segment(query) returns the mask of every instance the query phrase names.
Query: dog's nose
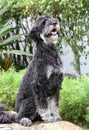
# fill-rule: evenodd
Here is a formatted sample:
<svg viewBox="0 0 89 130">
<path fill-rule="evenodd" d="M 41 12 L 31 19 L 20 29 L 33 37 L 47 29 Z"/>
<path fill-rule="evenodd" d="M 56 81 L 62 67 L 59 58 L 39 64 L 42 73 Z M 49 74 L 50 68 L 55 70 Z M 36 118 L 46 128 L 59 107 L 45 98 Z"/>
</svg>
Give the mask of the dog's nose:
<svg viewBox="0 0 89 130">
<path fill-rule="evenodd" d="M 56 25 L 57 24 L 57 20 L 53 20 L 52 23 L 54 25 Z"/>
</svg>

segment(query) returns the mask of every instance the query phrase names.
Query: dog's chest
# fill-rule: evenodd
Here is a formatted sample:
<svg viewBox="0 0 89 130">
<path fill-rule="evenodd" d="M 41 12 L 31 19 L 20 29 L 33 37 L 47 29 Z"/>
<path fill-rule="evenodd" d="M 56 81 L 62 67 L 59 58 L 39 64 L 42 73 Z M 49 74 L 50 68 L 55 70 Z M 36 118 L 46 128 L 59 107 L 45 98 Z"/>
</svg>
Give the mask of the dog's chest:
<svg viewBox="0 0 89 130">
<path fill-rule="evenodd" d="M 62 64 L 60 65 L 56 65 L 56 63 L 53 67 L 53 65 L 47 65 L 47 67 L 46 71 L 47 69 L 46 73 L 48 80 L 50 77 L 53 73 L 59 75 L 63 74 L 64 73 L 64 69 Z"/>
<path fill-rule="evenodd" d="M 47 65 L 47 67 L 46 71 L 47 69 L 46 73 L 47 79 L 47 83 L 48 83 L 46 88 L 47 90 L 47 94 L 48 96 L 53 94 L 58 90 L 61 85 L 62 79 L 63 79 L 63 75 L 64 71 L 63 66 L 62 64 L 56 65 L 57 64 L 53 65 Z"/>
</svg>

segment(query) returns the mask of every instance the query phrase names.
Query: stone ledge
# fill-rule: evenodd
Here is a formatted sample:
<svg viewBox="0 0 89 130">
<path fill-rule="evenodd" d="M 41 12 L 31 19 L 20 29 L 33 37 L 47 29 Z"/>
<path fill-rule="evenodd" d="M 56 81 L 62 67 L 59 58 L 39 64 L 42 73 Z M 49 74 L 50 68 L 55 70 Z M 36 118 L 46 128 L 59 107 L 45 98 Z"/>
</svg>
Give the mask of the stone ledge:
<svg viewBox="0 0 89 130">
<path fill-rule="evenodd" d="M 65 121 L 58 121 L 60 122 L 48 123 L 41 123 L 37 122 L 33 124 L 33 125 L 29 127 L 25 127 L 21 125 L 16 123 L 6 124 L 0 124 L 0 130 L 84 130 L 82 128 L 72 123 Z"/>
</svg>

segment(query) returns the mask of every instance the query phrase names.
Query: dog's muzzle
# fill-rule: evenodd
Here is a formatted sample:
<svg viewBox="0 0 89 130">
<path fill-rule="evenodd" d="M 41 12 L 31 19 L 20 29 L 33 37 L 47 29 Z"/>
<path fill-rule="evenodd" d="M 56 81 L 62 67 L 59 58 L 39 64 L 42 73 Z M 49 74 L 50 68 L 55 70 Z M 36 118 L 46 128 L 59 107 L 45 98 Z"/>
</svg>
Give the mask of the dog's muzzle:
<svg viewBox="0 0 89 130">
<path fill-rule="evenodd" d="M 49 25 L 46 25 L 45 30 L 45 37 L 51 37 L 53 35 L 58 35 L 59 37 L 59 32 L 60 28 L 59 21 L 57 19 L 53 19 L 53 21 L 52 19 Z"/>
<path fill-rule="evenodd" d="M 59 35 L 60 25 L 58 20 L 54 18 L 51 18 L 47 19 L 47 21 L 45 23 L 44 27 L 42 31 L 42 34 L 40 35 L 42 39 L 43 39 L 46 44 L 53 43 L 57 43 L 57 40 Z"/>
</svg>

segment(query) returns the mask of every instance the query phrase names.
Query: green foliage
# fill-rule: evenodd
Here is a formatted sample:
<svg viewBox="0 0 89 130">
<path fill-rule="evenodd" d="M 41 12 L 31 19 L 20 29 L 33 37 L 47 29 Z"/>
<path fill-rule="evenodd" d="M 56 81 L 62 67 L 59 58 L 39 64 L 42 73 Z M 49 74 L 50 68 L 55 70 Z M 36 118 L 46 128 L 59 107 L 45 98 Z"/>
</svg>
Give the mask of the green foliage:
<svg viewBox="0 0 89 130">
<path fill-rule="evenodd" d="M 20 83 L 22 79 L 23 73 L 24 75 L 24 70 L 20 71 L 21 72 L 17 72 L 13 69 L 15 68 L 10 68 L 7 72 L 1 71 L 0 72 L 0 103 L 6 104 L 5 105 L 6 109 L 9 110 L 14 109 L 16 97 L 18 88 L 19 88 Z"/>
<path fill-rule="evenodd" d="M 4 20 L 8 20 L 13 23 L 14 22 L 16 26 L 12 30 L 8 35 L 6 35 L 7 31 L 8 33 L 9 25 L 6 29 L 5 35 L 3 39 L 7 42 L 9 41 L 9 43 L 7 44 L 4 44 L 7 49 L 8 45 L 9 44 L 10 45 L 9 48 L 10 49 L 20 50 L 23 45 L 23 49 L 26 53 L 26 50 L 30 47 L 29 52 L 32 53 L 32 47 L 31 43 L 29 47 L 28 43 L 30 42 L 25 34 L 29 33 L 31 27 L 28 26 L 29 24 L 27 20 L 28 17 L 30 17 L 32 21 L 33 20 L 37 18 L 37 16 L 48 13 L 52 15 L 53 17 L 57 17 L 61 22 L 60 40 L 59 39 L 58 48 L 61 49 L 62 49 L 60 45 L 63 43 L 65 46 L 68 45 L 70 46 L 74 54 L 74 60 L 72 65 L 73 65 L 75 69 L 78 74 L 81 74 L 81 70 L 80 66 L 81 66 L 80 60 L 82 55 L 88 56 L 87 55 L 89 54 L 89 50 L 86 50 L 86 45 L 85 45 L 83 40 L 83 36 L 87 36 L 88 40 L 87 41 L 87 45 L 89 42 L 89 1 L 87 0 L 44 0 L 20 0 L 1 0 L 0 3 L 0 15 L 1 21 Z M 23 40 L 20 36 L 19 39 L 12 42 L 12 40 L 11 39 L 7 40 L 6 39 L 6 38 L 16 35 L 21 34 L 21 28 L 22 30 L 22 34 L 24 34 L 24 38 Z M 16 62 L 21 58 L 18 56 L 14 57 L 13 57 Z M 25 61 L 26 66 L 27 64 L 27 59 L 23 57 L 23 61 Z M 24 19 L 26 22 L 26 26 L 24 26 L 23 21 Z M 17 45 L 12 45 L 15 43 Z M 11 38 L 13 39 L 14 37 Z M 22 44 L 25 43 L 24 45 Z M 61 50 L 59 51 L 62 52 Z M 16 65 L 18 64 L 17 62 Z M 1 33 L 1 29 L 0 31 Z M 20 44 L 19 42 L 20 40 Z M 81 45 L 80 43 L 81 41 Z"/>
<path fill-rule="evenodd" d="M 22 0 L 20 1 L 16 1 L 10 0 L 8 3 L 8 0 L 3 0 L 3 1 L 1 0 L 0 3 L 0 68 L 5 68 L 3 69 L 7 70 L 5 66 L 6 66 L 7 63 L 8 65 L 7 69 L 8 68 L 10 67 L 12 62 L 13 62 L 13 66 L 14 64 L 17 68 L 17 64 L 19 65 L 18 69 L 21 69 L 21 67 L 24 67 L 28 65 L 28 59 L 27 61 L 26 57 L 30 57 L 33 55 L 30 55 L 27 51 L 26 53 L 27 47 L 29 45 L 25 44 L 24 45 L 24 41 L 26 43 L 28 40 L 27 35 L 28 35 L 25 29 L 25 32 L 23 28 L 26 28 L 20 26 L 24 26 L 20 24 L 22 23 L 20 17 L 22 18 L 22 14 L 23 10 L 22 12 L 21 9 L 24 9 L 23 8 L 22 4 L 19 5 L 19 2 L 23 1 Z M 20 8 L 20 14 L 18 10 L 16 13 L 17 8 L 19 8 L 19 10 Z M 6 54 L 7 56 L 8 54 L 8 62 L 7 59 Z M 23 17 L 25 17 L 24 14 Z M 20 6 L 22 7 L 17 7 Z M 24 38 L 26 37 L 27 39 Z M 21 41 L 20 43 L 18 42 Z M 5 62 L 7 61 L 8 63 Z M 22 31 L 21 30 L 22 27 Z M 22 45 L 21 43 L 22 41 Z M 23 40 L 24 39 L 26 40 Z M 11 60 L 12 59 L 14 60 Z"/>
<path fill-rule="evenodd" d="M 63 90 L 62 88 L 60 95 L 61 93 L 60 100 L 60 111 L 61 115 L 63 118 L 63 119 L 71 121 L 74 123 L 79 124 L 85 125 L 89 126 L 89 77 L 83 77 L 85 76 L 75 79 L 69 78 L 70 79 L 66 78 L 64 79 L 63 86 Z"/>
<path fill-rule="evenodd" d="M 12 41 L 16 40 L 22 37 L 21 36 L 20 34 L 18 35 L 12 36 L 8 38 L 4 38 L 13 28 L 13 27 L 12 23 L 7 15 L 5 18 L 6 13 L 8 12 L 11 5 L 10 3 L 7 3 L 7 5 L 3 5 L 3 2 L 5 1 L 0 1 L 1 6 L 0 7 L 0 37 L 1 41 L 0 42 L 0 48 L 4 47 L 2 46 L 7 46 L 7 45 L 12 43 Z"/>
</svg>

